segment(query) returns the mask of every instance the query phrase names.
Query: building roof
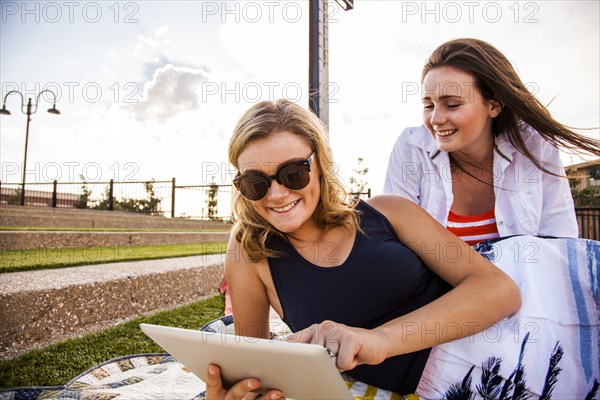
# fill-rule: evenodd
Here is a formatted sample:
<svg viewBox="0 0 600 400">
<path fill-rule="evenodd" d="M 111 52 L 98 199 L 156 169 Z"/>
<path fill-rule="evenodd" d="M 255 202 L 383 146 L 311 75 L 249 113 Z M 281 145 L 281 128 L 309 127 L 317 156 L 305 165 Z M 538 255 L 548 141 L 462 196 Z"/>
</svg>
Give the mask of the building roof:
<svg viewBox="0 0 600 400">
<path fill-rule="evenodd" d="M 581 163 L 570 165 L 565 166 L 565 170 L 569 169 L 573 169 L 577 170 L 594 166 L 596 166 L 600 165 L 600 158 L 596 158 L 598 159 L 588 161 Z"/>
</svg>

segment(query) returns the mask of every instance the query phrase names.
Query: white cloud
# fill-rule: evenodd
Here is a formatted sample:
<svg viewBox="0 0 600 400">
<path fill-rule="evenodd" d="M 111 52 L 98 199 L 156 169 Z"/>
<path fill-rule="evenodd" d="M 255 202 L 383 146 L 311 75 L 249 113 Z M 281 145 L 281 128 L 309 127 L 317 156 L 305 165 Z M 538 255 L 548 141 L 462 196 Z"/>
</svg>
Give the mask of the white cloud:
<svg viewBox="0 0 600 400">
<path fill-rule="evenodd" d="M 201 83 L 207 81 L 207 75 L 205 71 L 182 67 L 177 67 L 170 64 L 156 70 L 151 81 L 147 82 L 144 86 L 144 98 L 137 103 L 124 106 L 136 120 L 140 121 L 151 120 L 156 120 L 164 122 L 181 112 L 199 110 L 200 106 L 199 93 Z"/>
</svg>

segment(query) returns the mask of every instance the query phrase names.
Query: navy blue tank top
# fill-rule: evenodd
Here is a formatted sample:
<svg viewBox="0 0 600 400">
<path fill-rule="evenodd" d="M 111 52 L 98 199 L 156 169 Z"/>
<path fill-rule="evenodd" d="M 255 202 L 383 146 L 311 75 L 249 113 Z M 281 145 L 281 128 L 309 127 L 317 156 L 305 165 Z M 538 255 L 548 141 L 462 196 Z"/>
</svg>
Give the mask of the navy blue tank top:
<svg viewBox="0 0 600 400">
<path fill-rule="evenodd" d="M 356 208 L 359 212 L 359 221 L 364 234 L 357 232 L 351 252 L 344 262 L 334 267 L 321 267 L 311 263 L 301 256 L 289 242 L 273 234 L 268 243 L 268 247 L 281 253 L 280 257 L 267 259 L 276 290 L 281 303 L 284 315 L 283 321 L 295 332 L 327 319 L 351 326 L 372 329 L 429 303 L 448 291 L 450 286 L 425 266 L 418 256 L 400 242 L 387 218 L 365 202 L 360 201 Z M 431 350 L 427 350 L 391 357 L 378 365 L 361 365 L 347 372 L 353 378 L 378 387 L 402 393 L 414 393 Z M 335 247 L 332 243 L 331 253 L 319 255 L 321 259 L 325 257 L 335 257 Z"/>
</svg>

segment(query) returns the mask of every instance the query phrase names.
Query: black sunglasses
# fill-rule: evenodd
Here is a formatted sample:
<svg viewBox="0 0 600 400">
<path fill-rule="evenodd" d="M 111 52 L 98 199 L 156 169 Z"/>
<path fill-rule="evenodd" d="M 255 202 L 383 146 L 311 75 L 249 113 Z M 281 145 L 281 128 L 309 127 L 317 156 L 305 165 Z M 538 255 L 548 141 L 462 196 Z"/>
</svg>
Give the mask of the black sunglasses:
<svg viewBox="0 0 600 400">
<path fill-rule="evenodd" d="M 310 181 L 310 168 L 314 158 L 314 151 L 306 160 L 292 161 L 284 164 L 278 168 L 274 175 L 270 176 L 261 172 L 253 172 L 253 171 L 236 176 L 233 181 L 235 186 L 245 198 L 252 201 L 256 201 L 260 200 L 266 196 L 271 185 L 273 179 L 290 190 L 299 190 L 305 188 Z"/>
</svg>

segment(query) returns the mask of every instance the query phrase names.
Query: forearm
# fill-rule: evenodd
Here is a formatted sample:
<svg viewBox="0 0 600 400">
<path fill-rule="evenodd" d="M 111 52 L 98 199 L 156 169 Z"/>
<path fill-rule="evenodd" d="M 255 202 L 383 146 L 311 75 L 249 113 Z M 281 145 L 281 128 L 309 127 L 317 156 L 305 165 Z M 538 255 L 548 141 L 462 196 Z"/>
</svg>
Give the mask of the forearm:
<svg viewBox="0 0 600 400">
<path fill-rule="evenodd" d="M 481 331 L 517 311 L 520 306 L 520 295 L 518 289 L 509 277 L 499 273 L 497 279 L 475 276 L 467 278 L 458 286 L 443 296 L 428 305 L 387 323 L 375 329 L 374 333 L 383 334 L 388 345 L 386 357 L 413 352 L 472 335 Z"/>
</svg>

